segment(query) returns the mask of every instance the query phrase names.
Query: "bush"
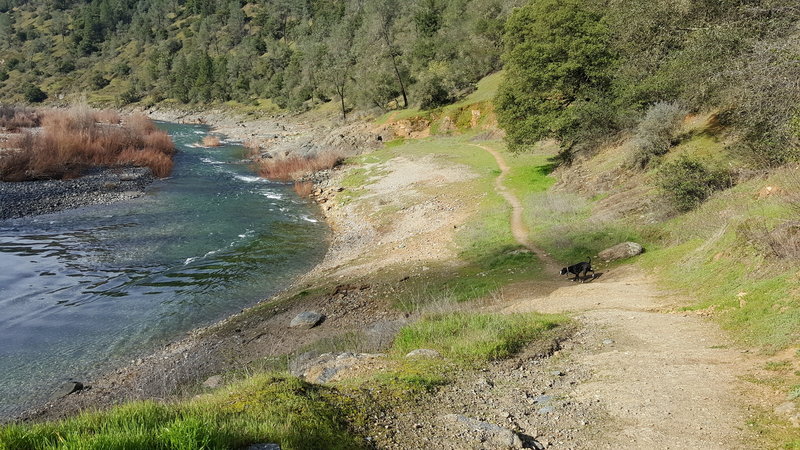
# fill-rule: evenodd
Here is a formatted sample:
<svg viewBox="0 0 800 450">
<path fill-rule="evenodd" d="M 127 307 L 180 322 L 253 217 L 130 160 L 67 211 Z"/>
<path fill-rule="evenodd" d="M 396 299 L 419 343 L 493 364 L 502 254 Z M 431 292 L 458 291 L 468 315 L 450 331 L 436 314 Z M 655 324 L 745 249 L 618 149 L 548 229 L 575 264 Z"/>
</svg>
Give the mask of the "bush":
<svg viewBox="0 0 800 450">
<path fill-rule="evenodd" d="M 704 201 L 715 191 L 727 188 L 733 184 L 730 173 L 725 170 L 711 168 L 700 161 L 685 156 L 676 161 L 664 164 L 658 172 L 658 184 L 665 193 L 667 197 L 679 211 L 688 211 L 698 206 Z"/>
<path fill-rule="evenodd" d="M 23 95 L 25 99 L 28 103 L 40 103 L 47 99 L 48 95 L 38 87 L 32 84 L 28 84 L 23 91 Z"/>
<path fill-rule="evenodd" d="M 450 91 L 447 86 L 446 74 L 447 68 L 442 65 L 433 65 L 433 67 L 421 74 L 417 83 L 414 87 L 415 96 L 420 100 L 420 109 L 433 109 L 448 104 L 453 100 Z"/>
<path fill-rule="evenodd" d="M 666 154 L 673 143 L 673 139 L 681 124 L 686 112 L 681 106 L 674 102 L 658 102 L 650 107 L 645 116 L 637 127 L 635 136 L 631 139 L 631 145 L 635 148 L 633 164 L 641 168 L 647 167 L 654 158 Z"/>
</svg>

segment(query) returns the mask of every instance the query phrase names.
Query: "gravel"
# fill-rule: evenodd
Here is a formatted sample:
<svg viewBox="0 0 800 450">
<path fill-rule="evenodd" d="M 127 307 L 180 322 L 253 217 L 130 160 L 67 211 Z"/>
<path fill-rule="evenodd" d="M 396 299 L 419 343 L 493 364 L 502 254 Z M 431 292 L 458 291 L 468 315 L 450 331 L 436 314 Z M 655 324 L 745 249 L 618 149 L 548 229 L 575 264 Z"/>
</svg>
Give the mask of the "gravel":
<svg viewBox="0 0 800 450">
<path fill-rule="evenodd" d="M 68 209 L 97 204 L 105 204 L 137 197 L 143 195 L 145 188 L 155 179 L 148 168 L 132 168 L 98 169 L 80 178 L 69 180 L 51 180 L 16 182 L 0 182 L 0 220 L 52 213 Z"/>
</svg>

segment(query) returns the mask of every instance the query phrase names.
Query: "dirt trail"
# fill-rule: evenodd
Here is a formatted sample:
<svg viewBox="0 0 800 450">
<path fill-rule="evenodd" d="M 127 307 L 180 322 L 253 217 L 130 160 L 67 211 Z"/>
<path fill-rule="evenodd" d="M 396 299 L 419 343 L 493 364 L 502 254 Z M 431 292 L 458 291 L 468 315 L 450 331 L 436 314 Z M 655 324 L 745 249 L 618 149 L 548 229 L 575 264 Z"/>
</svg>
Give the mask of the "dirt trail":
<svg viewBox="0 0 800 450">
<path fill-rule="evenodd" d="M 548 274 L 553 274 L 558 273 L 560 265 L 545 252 L 535 246 L 528 238 L 529 232 L 523 220 L 523 213 L 524 209 L 520 200 L 504 185 L 504 181 L 508 174 L 510 168 L 500 153 L 494 149 L 490 147 L 478 144 L 473 145 L 484 150 L 492 155 L 496 161 L 501 172 L 495 181 L 495 190 L 509 203 L 512 208 L 512 212 L 510 220 L 510 224 L 513 236 L 518 243 L 535 253 L 544 264 Z"/>
<path fill-rule="evenodd" d="M 569 314 L 582 323 L 587 331 L 586 336 L 566 353 L 570 365 L 592 374 L 588 380 L 575 385 L 569 396 L 579 403 L 598 402 L 610 417 L 609 423 L 601 424 L 602 432 L 586 436 L 593 442 L 580 442 L 580 448 L 744 448 L 753 437 L 744 429 L 747 414 L 741 377 L 751 366 L 741 352 L 727 347 L 727 340 L 719 327 L 693 313 L 675 313 L 675 308 L 687 301 L 659 289 L 646 273 L 629 266 L 609 271 L 590 283 L 574 284 L 554 277 L 552 282 L 519 284 L 504 290 L 505 301 L 501 311 L 506 313 L 532 311 Z M 499 152 L 484 146 L 478 146 L 495 156 L 502 172 L 497 181 L 497 190 L 513 206 L 512 225 L 515 238 L 541 256 L 542 252 L 530 246 L 522 220 L 522 204 L 502 183 L 508 168 Z M 550 271 L 559 265 L 549 258 L 545 261 Z"/>
</svg>

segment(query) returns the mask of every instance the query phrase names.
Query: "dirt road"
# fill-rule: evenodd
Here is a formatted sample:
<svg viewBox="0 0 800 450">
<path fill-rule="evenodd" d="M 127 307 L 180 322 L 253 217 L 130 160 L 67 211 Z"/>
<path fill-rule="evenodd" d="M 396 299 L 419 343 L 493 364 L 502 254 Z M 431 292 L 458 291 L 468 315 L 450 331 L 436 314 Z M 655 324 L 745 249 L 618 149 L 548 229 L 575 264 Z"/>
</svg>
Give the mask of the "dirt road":
<svg viewBox="0 0 800 450">
<path fill-rule="evenodd" d="M 541 282 L 511 286 L 504 291 L 505 305 L 500 311 L 508 313 L 531 311 L 569 314 L 586 326 L 587 334 L 566 353 L 566 365 L 591 373 L 588 380 L 577 383 L 568 395 L 577 402 L 586 404 L 599 403 L 610 419 L 599 426 L 602 431 L 585 435 L 593 441 L 573 443 L 582 448 L 642 448 L 722 449 L 747 447 L 752 438 L 745 428 L 747 414 L 743 383 L 739 377 L 747 372 L 751 365 L 741 352 L 726 346 L 728 341 L 718 326 L 693 313 L 676 313 L 676 308 L 686 301 L 658 288 L 646 272 L 627 266 L 607 272 L 590 283 L 578 284 L 556 279 L 544 287 Z M 502 183 L 509 168 L 500 153 L 486 146 L 479 146 L 494 156 L 501 170 L 496 189 L 512 206 L 511 226 L 516 239 L 542 256 L 543 252 L 531 245 L 522 218 L 522 203 Z M 545 256 L 548 271 L 552 272 L 559 265 Z"/>
</svg>

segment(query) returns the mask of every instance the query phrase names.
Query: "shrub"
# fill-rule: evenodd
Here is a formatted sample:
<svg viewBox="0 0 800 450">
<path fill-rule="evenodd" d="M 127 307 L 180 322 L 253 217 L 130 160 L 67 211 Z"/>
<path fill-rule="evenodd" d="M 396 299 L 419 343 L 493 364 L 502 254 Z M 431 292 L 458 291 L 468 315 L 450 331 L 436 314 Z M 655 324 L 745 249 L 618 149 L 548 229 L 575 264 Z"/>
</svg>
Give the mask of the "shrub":
<svg viewBox="0 0 800 450">
<path fill-rule="evenodd" d="M 732 178 L 728 171 L 709 167 L 700 161 L 685 156 L 677 160 L 663 165 L 658 172 L 658 184 L 665 193 L 667 197 L 679 211 L 688 211 L 698 206 L 704 201 L 715 191 L 727 188 L 732 185 Z"/>
<path fill-rule="evenodd" d="M 446 105 L 452 101 L 452 96 L 446 78 L 449 69 L 444 65 L 440 64 L 432 64 L 430 68 L 421 74 L 414 88 L 415 96 L 420 100 L 420 109 L 430 109 Z"/>
<path fill-rule="evenodd" d="M 284 158 L 263 159 L 257 162 L 257 168 L 260 175 L 265 178 L 277 181 L 282 181 L 299 180 L 305 176 L 312 174 L 319 171 L 333 168 L 339 165 L 343 160 L 343 156 L 337 153 L 328 151 L 330 152 L 322 152 L 307 156 L 290 155 Z"/>
<path fill-rule="evenodd" d="M 686 112 L 681 106 L 674 102 L 658 102 L 650 107 L 642 120 L 637 127 L 635 136 L 631 140 L 630 145 L 634 146 L 634 165 L 643 168 L 647 167 L 654 158 L 666 154 L 673 143 L 673 139 L 681 124 Z"/>
<path fill-rule="evenodd" d="M 17 107 L 4 106 L 0 106 L 0 127 L 6 128 L 9 131 L 16 131 L 21 128 L 30 128 L 39 126 L 40 122 L 40 114 L 33 109 Z"/>
<path fill-rule="evenodd" d="M 40 103 L 47 99 L 48 95 L 38 87 L 32 84 L 27 85 L 23 91 L 23 95 L 25 99 L 28 103 Z"/>
</svg>

